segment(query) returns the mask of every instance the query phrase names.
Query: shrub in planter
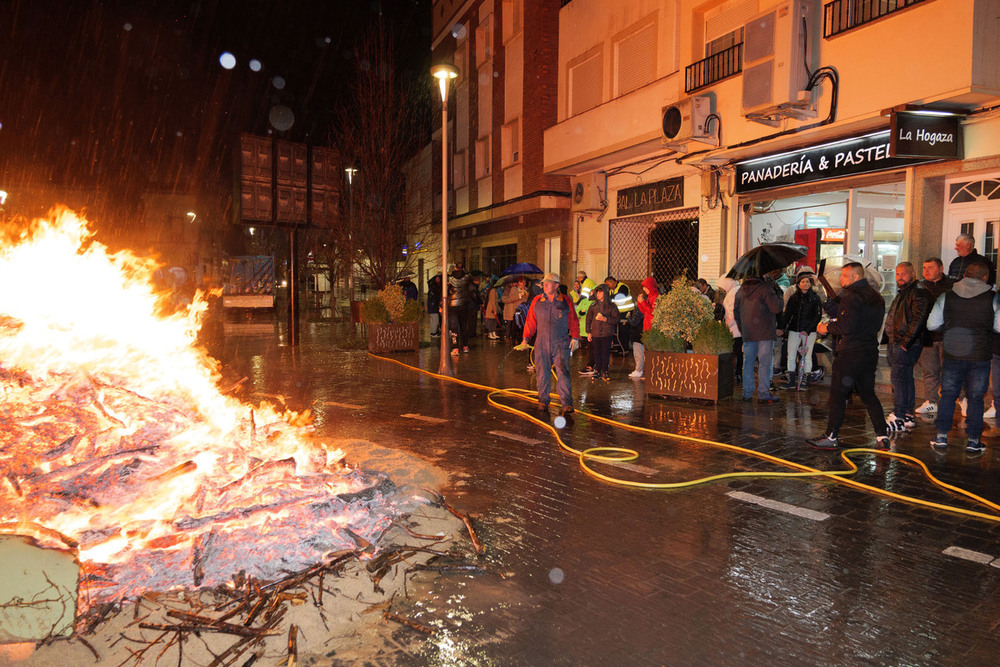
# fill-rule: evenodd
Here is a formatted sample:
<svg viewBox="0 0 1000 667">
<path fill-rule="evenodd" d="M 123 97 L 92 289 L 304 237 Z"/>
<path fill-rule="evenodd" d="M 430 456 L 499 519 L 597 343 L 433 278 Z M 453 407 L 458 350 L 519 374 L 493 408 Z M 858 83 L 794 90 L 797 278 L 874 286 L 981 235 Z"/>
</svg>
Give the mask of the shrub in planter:
<svg viewBox="0 0 1000 667">
<path fill-rule="evenodd" d="M 364 302 L 362 309 L 362 321 L 367 324 L 408 323 L 419 321 L 421 314 L 419 302 L 406 299 L 401 286 L 397 285 L 389 285 L 371 298 Z"/>
<path fill-rule="evenodd" d="M 684 341 L 678 337 L 668 337 L 659 329 L 652 328 L 642 334 L 642 341 L 643 345 L 647 350 L 661 352 L 685 352 L 685 347 Z"/>
<path fill-rule="evenodd" d="M 702 324 L 692 342 L 692 349 L 695 354 L 713 354 L 718 355 L 731 353 L 733 346 L 733 337 L 727 325 L 715 320 L 709 320 Z"/>
<path fill-rule="evenodd" d="M 654 307 L 653 314 L 652 328 L 660 331 L 667 337 L 679 338 L 690 345 L 704 322 L 713 320 L 714 310 L 712 304 L 701 295 L 690 288 L 686 278 L 680 277 L 672 285 L 672 289 L 667 293 L 659 296 Z"/>
</svg>

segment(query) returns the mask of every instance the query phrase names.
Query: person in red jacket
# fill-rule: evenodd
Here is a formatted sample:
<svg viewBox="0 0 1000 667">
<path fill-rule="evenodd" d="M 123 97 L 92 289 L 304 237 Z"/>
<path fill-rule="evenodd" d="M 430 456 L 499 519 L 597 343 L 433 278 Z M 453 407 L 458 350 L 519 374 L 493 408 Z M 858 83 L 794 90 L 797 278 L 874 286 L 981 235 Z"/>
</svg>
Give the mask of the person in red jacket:
<svg viewBox="0 0 1000 667">
<path fill-rule="evenodd" d="M 643 293 L 637 296 L 637 307 L 644 317 L 642 331 L 646 332 L 652 327 L 653 315 L 653 310 L 659 294 L 656 281 L 652 276 L 648 276 L 641 283 Z M 643 378 L 644 358 L 644 347 L 640 338 L 632 342 L 633 355 L 636 363 L 635 368 L 629 377 L 639 379 Z"/>
<path fill-rule="evenodd" d="M 548 414 L 551 388 L 551 367 L 555 366 L 557 377 L 557 391 L 562 405 L 561 414 L 567 416 L 574 412 L 569 371 L 569 355 L 579 347 L 579 322 L 574 305 L 569 297 L 559 293 L 560 278 L 556 273 L 547 273 L 542 280 L 543 294 L 534 297 L 530 305 L 524 328 L 522 343 L 517 349 L 525 350 L 532 335 L 536 336 L 534 349 L 539 411 Z"/>
</svg>

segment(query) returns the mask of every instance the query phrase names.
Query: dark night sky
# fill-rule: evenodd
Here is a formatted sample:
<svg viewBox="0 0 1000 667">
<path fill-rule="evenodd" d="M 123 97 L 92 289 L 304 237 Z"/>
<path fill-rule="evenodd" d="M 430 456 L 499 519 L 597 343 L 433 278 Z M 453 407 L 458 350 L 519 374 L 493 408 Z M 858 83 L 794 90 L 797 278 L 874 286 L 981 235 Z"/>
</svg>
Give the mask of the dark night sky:
<svg viewBox="0 0 1000 667">
<path fill-rule="evenodd" d="M 285 105 L 295 113 L 295 124 L 282 137 L 325 145 L 338 102 L 348 93 L 343 84 L 366 64 L 356 62 L 351 46 L 369 23 L 382 21 L 398 38 L 402 64 L 416 77 L 424 77 L 430 62 L 430 0 L 200 0 L 184 1 L 0 0 L 0 186 L 10 190 L 29 183 L 100 188 L 122 202 L 133 202 L 146 188 L 186 190 L 192 183 L 227 182 L 234 138 L 241 132 L 267 133 L 269 111 L 276 105 Z M 218 58 L 226 50 L 238 61 L 232 70 L 223 69 Z M 261 61 L 261 71 L 250 71 L 251 58 Z M 275 86 L 275 76 L 285 80 L 282 89 Z"/>
</svg>

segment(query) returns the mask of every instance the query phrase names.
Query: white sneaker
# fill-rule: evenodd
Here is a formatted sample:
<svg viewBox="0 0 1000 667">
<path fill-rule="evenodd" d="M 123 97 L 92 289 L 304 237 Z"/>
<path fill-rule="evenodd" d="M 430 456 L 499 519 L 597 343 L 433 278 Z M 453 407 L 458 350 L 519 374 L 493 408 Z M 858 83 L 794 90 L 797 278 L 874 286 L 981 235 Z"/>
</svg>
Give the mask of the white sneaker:
<svg viewBox="0 0 1000 667">
<path fill-rule="evenodd" d="M 914 411 L 918 414 L 936 414 L 938 406 L 936 402 L 932 402 L 928 400 L 926 400 Z"/>
<path fill-rule="evenodd" d="M 989 409 L 985 411 L 983 416 L 984 418 L 995 419 L 996 417 L 996 406 L 994 405 L 989 408 Z"/>
<path fill-rule="evenodd" d="M 637 369 L 632 372 L 629 375 L 630 378 L 642 378 L 643 376 L 643 371 L 639 369 Z"/>
<path fill-rule="evenodd" d="M 965 417 L 967 416 L 967 399 L 962 398 L 958 403 L 961 409 L 962 416 Z"/>
</svg>

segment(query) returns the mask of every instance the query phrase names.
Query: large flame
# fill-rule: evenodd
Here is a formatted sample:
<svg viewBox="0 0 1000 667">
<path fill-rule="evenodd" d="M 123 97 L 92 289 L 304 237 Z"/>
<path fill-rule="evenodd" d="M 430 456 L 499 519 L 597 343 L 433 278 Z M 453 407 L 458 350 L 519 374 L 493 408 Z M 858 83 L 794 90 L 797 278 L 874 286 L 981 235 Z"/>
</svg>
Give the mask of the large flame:
<svg viewBox="0 0 1000 667">
<path fill-rule="evenodd" d="M 193 343 L 207 304 L 199 294 L 188 308 L 163 315 L 163 296 L 152 286 L 156 263 L 127 251 L 112 253 L 96 240 L 84 220 L 63 207 L 46 219 L 16 228 L 4 227 L 5 246 L 0 255 L 0 386 L 4 393 L 0 414 L 0 514 L 7 530 L 23 530 L 29 523 L 56 531 L 79 542 L 81 560 L 92 568 L 117 568 L 119 577 L 102 576 L 102 585 L 118 596 L 153 586 L 191 583 L 184 578 L 168 581 L 149 559 L 155 552 L 163 565 L 205 571 L 205 549 L 258 552 L 265 548 L 259 535 L 276 535 L 285 567 L 290 538 L 304 533 L 314 552 L 351 543 L 340 534 L 347 526 L 364 535 L 385 526 L 386 516 L 358 523 L 360 514 L 332 510 L 355 501 L 348 495 L 372 485 L 371 479 L 343 467 L 339 450 L 330 452 L 310 439 L 300 416 L 268 405 L 249 406 L 218 391 L 219 365 Z M 221 582 L 238 569 L 253 570 L 245 562 L 218 566 L 209 578 Z M 270 561 L 275 554 L 263 552 L 257 560 Z M 201 571 L 187 578 L 200 583 Z M 317 555 L 303 552 L 306 562 Z"/>
</svg>

